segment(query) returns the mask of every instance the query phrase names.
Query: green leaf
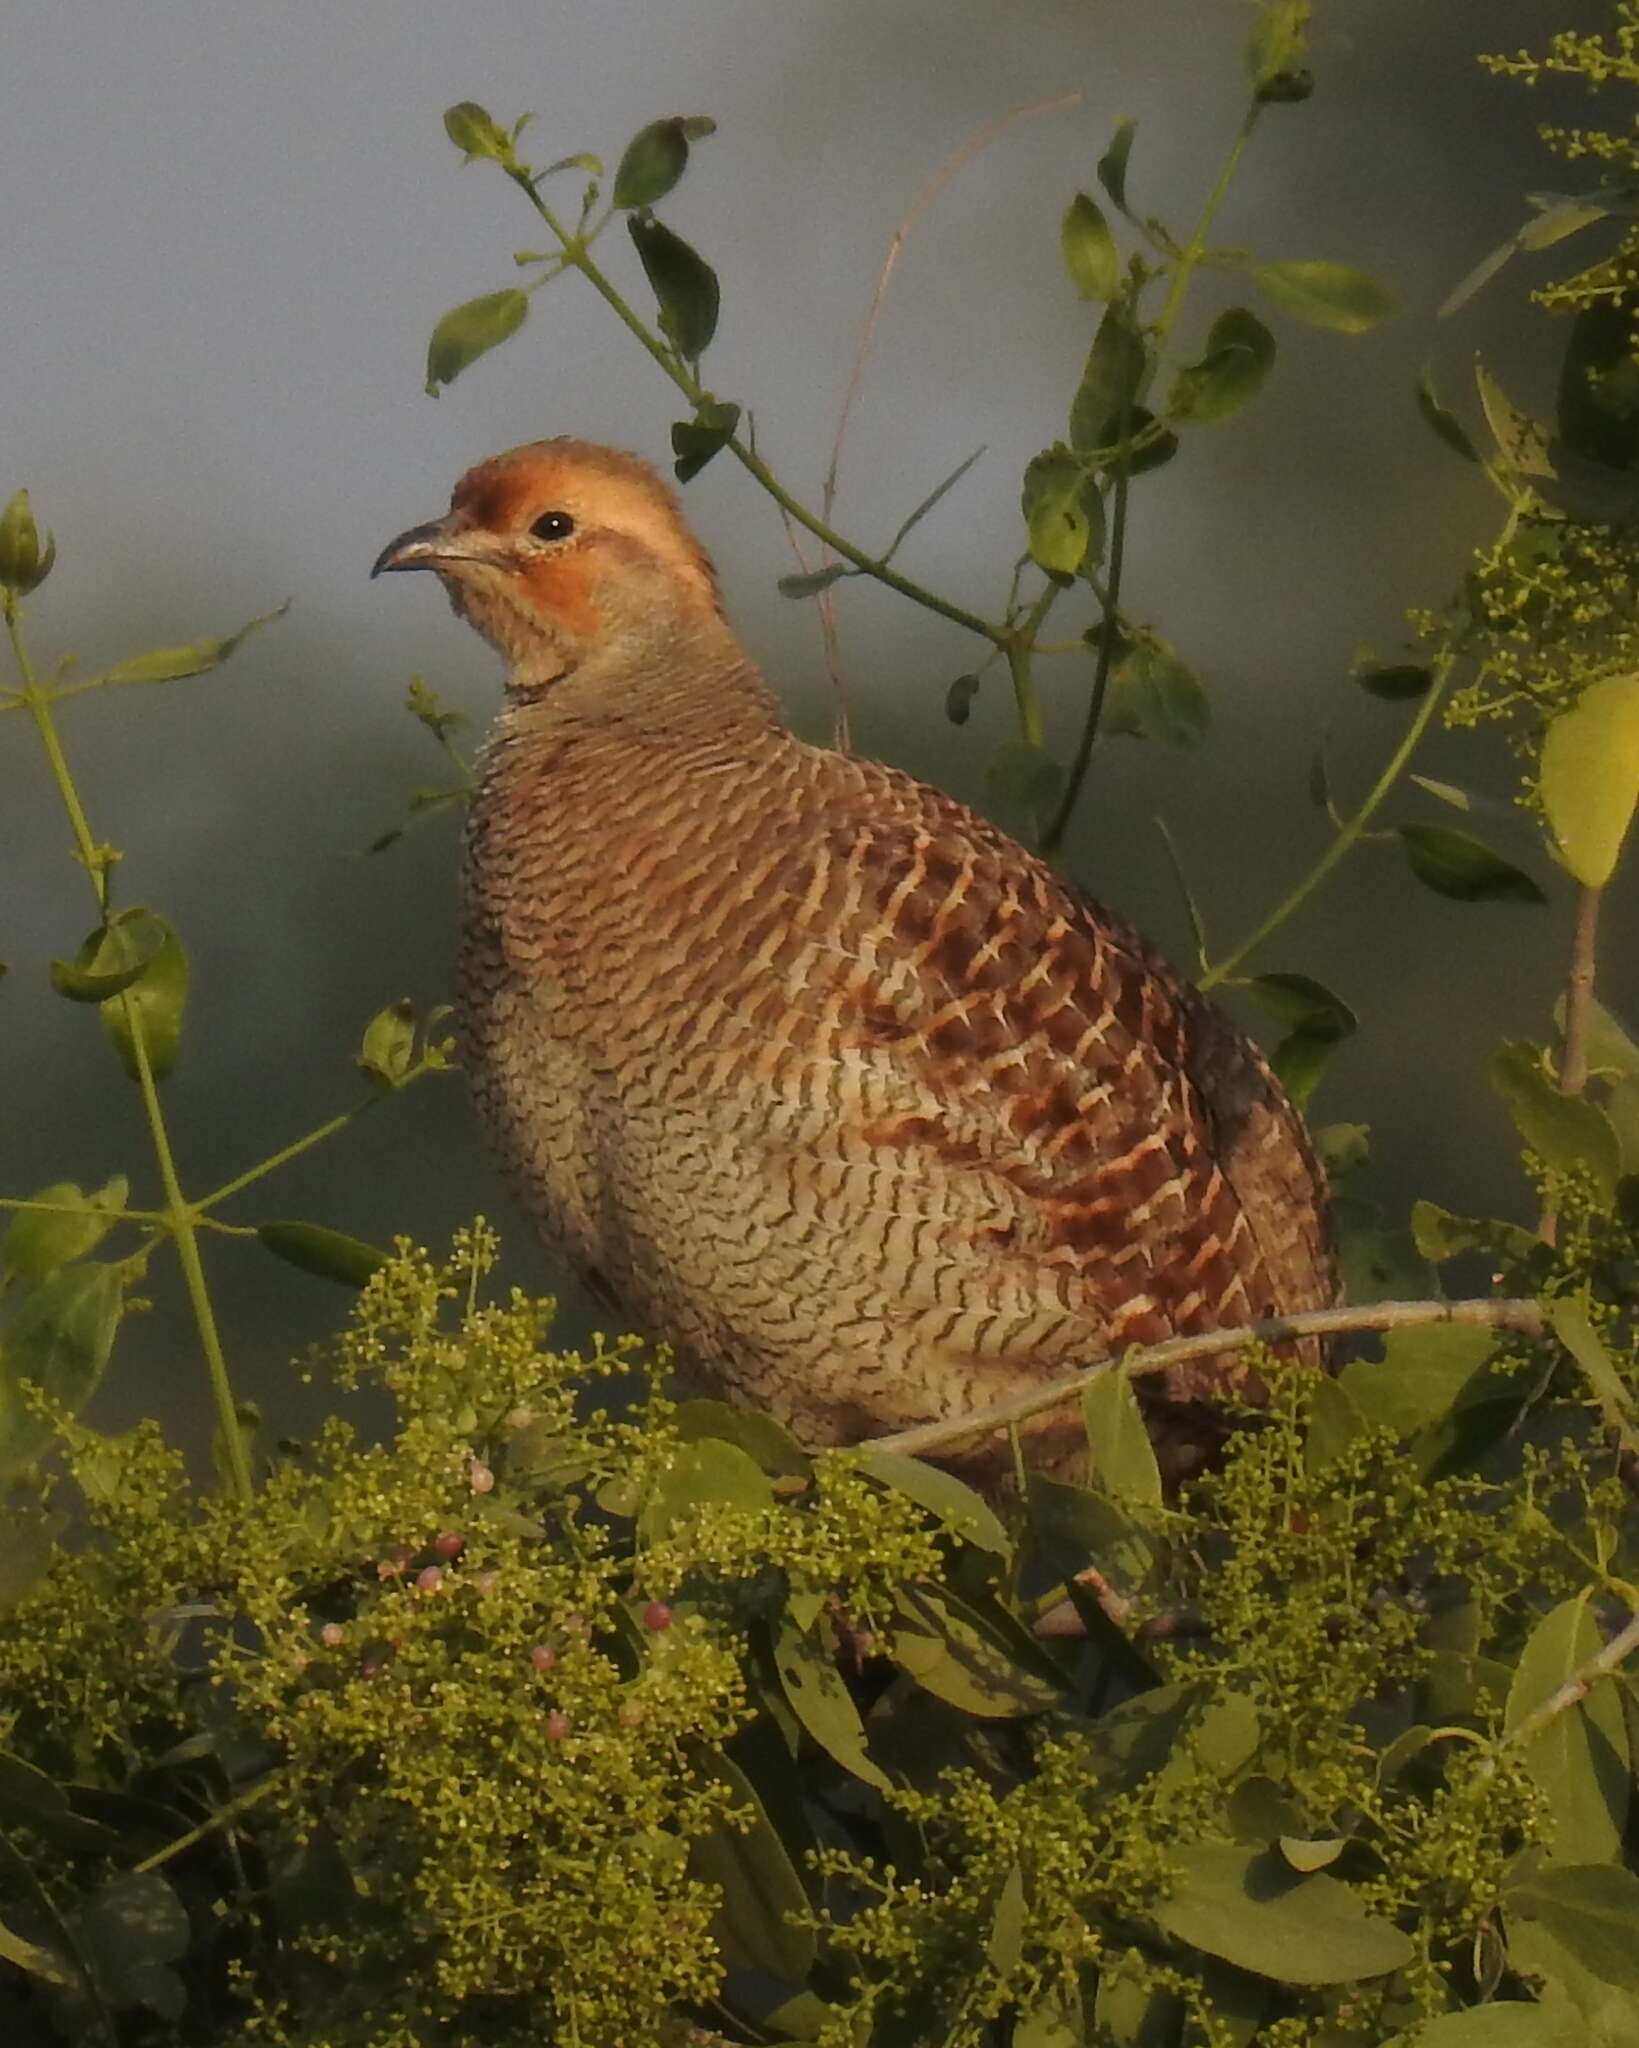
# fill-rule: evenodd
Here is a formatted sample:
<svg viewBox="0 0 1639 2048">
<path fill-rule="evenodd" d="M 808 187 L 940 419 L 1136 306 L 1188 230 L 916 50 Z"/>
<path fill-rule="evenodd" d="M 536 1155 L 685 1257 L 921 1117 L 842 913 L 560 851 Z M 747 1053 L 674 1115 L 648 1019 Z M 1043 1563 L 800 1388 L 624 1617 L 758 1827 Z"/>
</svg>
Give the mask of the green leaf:
<svg viewBox="0 0 1639 2048">
<path fill-rule="evenodd" d="M 1503 463 L 1518 474 L 1540 478 L 1554 478 L 1556 471 L 1550 456 L 1547 431 L 1514 404 L 1495 377 L 1482 362 L 1475 361 L 1476 384 L 1481 405 Z"/>
<path fill-rule="evenodd" d="M 285 615 L 289 608 L 288 602 L 250 620 L 232 633 L 184 645 L 151 650 L 120 662 L 73 687 L 82 690 L 106 685 L 149 684 L 192 677 L 220 667 L 252 633 Z"/>
<path fill-rule="evenodd" d="M 1358 1029 L 1358 1019 L 1350 1007 L 1322 985 L 1307 976 L 1275 972 L 1251 978 L 1248 991 L 1283 1024 L 1284 1034 L 1270 1055 L 1270 1063 L 1297 1107 L 1305 1107 L 1331 1055 Z"/>
<path fill-rule="evenodd" d="M 1320 1986 L 1379 1976 L 1409 1965 L 1417 1953 L 1410 1939 L 1389 1921 L 1371 1916 L 1350 1887 L 1323 1874 L 1300 1876 L 1270 1851 L 1252 1851 L 1228 1843 L 1201 1843 L 1175 1853 L 1179 1879 L 1172 1896 L 1154 1912 L 1161 1928 L 1192 1946 L 1277 1982 Z"/>
<path fill-rule="evenodd" d="M 132 908 L 117 914 L 83 941 L 72 964 L 53 959 L 48 974 L 53 990 L 71 1000 L 101 1004 L 119 995 L 137 981 L 164 943 L 170 926 L 144 909 Z"/>
<path fill-rule="evenodd" d="M 8 1324 L 0 1350 L 0 1476 L 25 1470 L 54 1441 L 54 1426 L 25 1405 L 20 1383 L 30 1382 L 71 1415 L 77 1414 L 92 1395 L 104 1371 L 123 1311 L 128 1274 L 124 1267 L 111 1264 L 79 1263 L 62 1267 L 25 1297 Z"/>
<path fill-rule="evenodd" d="M 1355 1360 L 1345 1366 L 1337 1381 L 1368 1421 L 1407 1439 L 1447 1415 L 1464 1385 L 1478 1372 L 1497 1344 L 1496 1332 L 1472 1325 L 1437 1324 L 1392 1331 L 1385 1339 L 1383 1361 Z"/>
<path fill-rule="evenodd" d="M 150 1074 L 156 1082 L 167 1078 L 179 1055 L 189 973 L 186 954 L 174 930 L 164 918 L 144 910 L 121 912 L 111 928 L 128 946 L 133 945 L 145 956 L 138 976 L 123 992 L 104 1001 L 100 1012 L 104 1028 L 129 1079 L 141 1080 L 135 1041 L 139 1034 Z"/>
<path fill-rule="evenodd" d="M 10 1964 L 27 1974 L 57 1986 L 68 1986 L 77 1980 L 71 1963 L 58 1953 L 26 1938 L 0 1920 L 0 1960 Z"/>
<path fill-rule="evenodd" d="M 1596 1399 L 1605 1424 L 1629 1452 L 1639 1453 L 1639 1412 L 1633 1396 L 1590 1319 L 1585 1305 L 1571 1296 L 1560 1296 L 1547 1305 L 1548 1321 L 1563 1347 L 1574 1358 Z"/>
<path fill-rule="evenodd" d="M 1394 2035 L 1385 2048 L 1586 2048 L 1586 2037 L 1574 2022 L 1574 2016 L 1559 2007 L 1513 2000 L 1493 2000 L 1481 2006 L 1440 2015 L 1412 2031 Z"/>
<path fill-rule="evenodd" d="M 972 672 L 955 678 L 948 687 L 945 702 L 946 718 L 954 725 L 964 725 L 970 717 L 972 705 L 980 686 L 980 677 Z"/>
<path fill-rule="evenodd" d="M 1269 96 L 1282 97 L 1281 80 L 1302 66 L 1307 53 L 1308 31 L 1311 13 L 1311 0 L 1265 0 L 1247 42 L 1246 67 L 1259 99 Z"/>
<path fill-rule="evenodd" d="M 1439 400 L 1434 384 L 1430 367 L 1426 365 L 1418 377 L 1415 392 L 1419 412 L 1434 434 L 1452 451 L 1472 463 L 1480 464 L 1481 458 L 1470 436 L 1455 414 Z"/>
<path fill-rule="evenodd" d="M 891 1781 L 867 1753 L 865 1732 L 859 1711 L 831 1656 L 807 1634 L 799 1630 L 788 1614 L 781 1615 L 773 1631 L 774 1660 L 782 1691 L 798 1721 L 819 1746 L 854 1777 L 884 1793 L 892 1790 Z"/>
<path fill-rule="evenodd" d="M 437 397 L 440 387 L 451 383 L 474 361 L 509 338 L 523 323 L 529 308 L 529 295 L 514 286 L 467 301 L 444 315 L 437 324 L 428 344 L 426 392 Z"/>
<path fill-rule="evenodd" d="M 1081 2048 L 1085 2038 L 1082 2005 L 1079 1989 L 1073 1982 L 1058 1982 L 1048 1986 L 1029 2009 L 1020 2011 L 1014 2022 L 1011 2037 L 1012 2048 Z"/>
<path fill-rule="evenodd" d="M 714 1438 L 704 1438 L 682 1445 L 667 1463 L 644 1510 L 641 1525 L 645 1542 L 653 1542 L 664 1536 L 674 1523 L 704 1505 L 722 1502 L 752 1512 L 772 1506 L 774 1496 L 770 1481 L 753 1457 L 736 1444 Z"/>
<path fill-rule="evenodd" d="M 61 1267 L 91 1251 L 114 1226 L 125 1207 L 130 1189 L 126 1177 L 116 1174 L 100 1189 L 88 1195 L 74 1182 L 51 1183 L 30 1198 L 73 1213 L 16 1211 L 0 1242 L 0 1286 L 13 1283 L 27 1291 Z"/>
<path fill-rule="evenodd" d="M 1137 124 L 1129 117 L 1118 122 L 1110 144 L 1095 167 L 1098 181 L 1115 206 L 1124 213 L 1128 211 L 1126 191 L 1126 175 Z"/>
<path fill-rule="evenodd" d="M 1273 305 L 1291 317 L 1314 326 L 1350 334 L 1365 332 L 1400 311 L 1400 301 L 1389 289 L 1363 271 L 1338 263 L 1322 261 L 1290 261 L 1252 264 L 1249 275 Z"/>
<path fill-rule="evenodd" d="M 99 1987 L 112 2004 L 149 2004 L 166 2012 L 171 1998 L 168 1986 L 175 1978 L 164 1966 L 183 1957 L 190 1943 L 189 1918 L 171 1885 L 158 1872 L 127 1871 L 107 1881 L 91 1896 L 80 1917 L 81 1940 Z"/>
<path fill-rule="evenodd" d="M 1183 751 L 1195 751 L 1210 728 L 1211 702 L 1201 678 L 1161 636 L 1146 633 L 1118 661 L 1110 674 L 1103 716 L 1105 732 L 1152 739 Z"/>
<path fill-rule="evenodd" d="M 1426 666 L 1413 664 L 1383 665 L 1370 664 L 1355 671 L 1354 680 L 1369 693 L 1389 701 L 1411 701 L 1425 696 L 1433 681 L 1433 671 Z"/>
<path fill-rule="evenodd" d="M 1591 888 L 1603 887 L 1613 873 L 1639 802 L 1639 676 L 1619 676 L 1592 683 L 1581 692 L 1574 705 L 1551 720 L 1542 747 L 1540 789 L 1545 812 L 1566 864 L 1578 881 Z"/>
<path fill-rule="evenodd" d="M 1107 221 L 1099 205 L 1084 193 L 1078 193 L 1065 211 L 1061 224 L 1061 248 L 1066 267 L 1077 292 L 1083 299 L 1102 302 L 1112 299 L 1120 288 L 1122 273 L 1120 254 Z"/>
<path fill-rule="evenodd" d="M 662 223 L 642 213 L 629 216 L 628 229 L 659 308 L 660 327 L 680 356 L 691 361 L 699 358 L 714 337 L 719 318 L 720 290 L 715 273 L 690 245 Z"/>
<path fill-rule="evenodd" d="M 1077 449 L 1101 448 L 1121 439 L 1127 428 L 1128 417 L 1144 375 L 1147 361 L 1145 344 L 1125 307 L 1112 303 L 1100 323 L 1072 403 L 1069 426 L 1071 445 Z"/>
<path fill-rule="evenodd" d="M 751 1782 L 737 1765 L 720 1753 L 701 1753 L 694 1759 L 698 1775 L 729 1787 L 738 1813 L 751 1815 L 750 1826 L 744 1831 L 731 1820 L 690 1844 L 689 1864 L 694 1876 L 717 1887 L 723 1902 L 714 1928 L 730 1960 L 784 1981 L 803 1982 L 817 1954 L 814 1934 L 794 1921 L 809 1909 L 802 1882 Z"/>
<path fill-rule="evenodd" d="M 1061 577 L 1075 576 L 1089 558 L 1096 562 L 1103 552 L 1103 505 L 1096 485 L 1071 451 L 1059 444 L 1033 458 L 1025 469 L 1021 498 L 1031 557 L 1044 570 Z"/>
<path fill-rule="evenodd" d="M 861 1468 L 872 1480 L 920 1505 L 964 1541 L 995 1555 L 1008 1556 L 1013 1548 L 1007 1532 L 995 1513 L 970 1487 L 950 1473 L 918 1459 L 872 1448 L 867 1442 L 856 1454 Z"/>
<path fill-rule="evenodd" d="M 781 594 L 789 598 L 799 599 L 818 594 L 846 577 L 859 573 L 851 564 L 839 561 L 827 564 L 817 570 L 783 576 L 778 581 L 778 588 Z"/>
<path fill-rule="evenodd" d="M 1129 1376 L 1114 1362 L 1084 1388 L 1082 1403 L 1088 1446 L 1090 1481 L 1115 1499 L 1132 1506 L 1158 1507 L 1163 1499 L 1160 1472 L 1143 1414 Z"/>
<path fill-rule="evenodd" d="M 1411 1225 L 1414 1241 L 1421 1255 L 1437 1264 L 1471 1251 L 1485 1252 L 1518 1267 L 1541 1254 L 1543 1244 L 1533 1233 L 1501 1219 L 1460 1217 L 1427 1200 L 1419 1200 L 1412 1206 Z"/>
<path fill-rule="evenodd" d="M 619 210 L 650 206 L 674 189 L 686 169 L 689 152 L 689 135 L 682 117 L 671 117 L 652 122 L 639 131 L 626 146 L 616 171 L 611 202 Z"/>
<path fill-rule="evenodd" d="M 1549 1853 L 1560 1863 L 1581 1864 L 1611 1861 L 1619 1854 L 1630 1798 L 1630 1756 L 1627 1730 L 1616 1685 L 1597 1683 L 1580 1703 L 1553 1717 L 1522 1750 L 1524 1767 L 1545 1798 Z M 1604 1646 L 1587 1594 L 1562 1601 L 1537 1623 L 1524 1647 L 1508 1693 L 1503 1727 L 1508 1734 L 1578 1673 Z"/>
<path fill-rule="evenodd" d="M 1308 1429 L 1305 1444 L 1305 1471 L 1312 1476 L 1324 1473 L 1355 1443 L 1367 1427 L 1367 1419 L 1341 1381 L 1322 1374 L 1316 1377 L 1309 1395 Z"/>
<path fill-rule="evenodd" d="M 1611 1200 L 1620 1170 L 1620 1150 L 1616 1132 L 1601 1108 L 1585 1098 L 1562 1095 L 1547 1076 L 1539 1049 L 1525 1040 L 1503 1040 L 1492 1053 L 1487 1066 L 1487 1079 L 1504 1101 L 1523 1141 L 1546 1165 L 1559 1170 L 1583 1170 L 1590 1174 L 1603 1200 Z"/>
<path fill-rule="evenodd" d="M 389 1092 L 407 1084 L 420 1070 L 445 1066 L 453 1049 L 453 1041 L 433 1037 L 449 1013 L 447 1006 L 437 1006 L 419 1019 L 414 1003 L 406 997 L 378 1012 L 366 1027 L 354 1063 L 379 1091 Z"/>
<path fill-rule="evenodd" d="M 1092 2040 L 1101 2048 L 1173 2048 L 1178 2041 L 1185 2011 L 1179 1993 L 1155 1981 L 1139 1969 L 1124 1968 L 1127 1958 L 1122 1957 L 1100 1969 L 1094 2003 Z"/>
<path fill-rule="evenodd" d="M 1256 398 L 1274 361 L 1276 346 L 1273 335 L 1250 311 L 1236 307 L 1219 314 L 1209 331 L 1205 351 L 1198 362 L 1181 367 L 1174 377 L 1166 407 L 1167 416 L 1177 423 L 1212 424 L 1233 416 Z"/>
<path fill-rule="evenodd" d="M 1017 1968 L 1022 1959 L 1027 1908 L 1023 1872 L 1016 1860 L 1010 1866 L 999 1891 L 985 1948 L 986 1960 L 998 1974 L 1005 1976 Z"/>
<path fill-rule="evenodd" d="M 986 769 L 986 785 L 994 801 L 1027 813 L 1044 810 L 1052 804 L 1063 784 L 1063 771 L 1043 749 L 1019 738 L 1001 742 L 991 756 Z"/>
<path fill-rule="evenodd" d="M 387 1260 L 387 1254 L 371 1244 L 330 1228 L 297 1221 L 271 1221 L 256 1226 L 256 1234 L 261 1243 L 279 1259 L 304 1271 L 360 1289 Z"/>
<path fill-rule="evenodd" d="M 1279 1838 L 1278 1846 L 1283 1859 L 1296 1871 L 1307 1874 L 1326 1868 L 1338 1858 L 1347 1845 L 1346 1839 L 1341 1837 L 1318 1839 L 1284 1835 Z"/>
<path fill-rule="evenodd" d="M 1451 807 L 1465 813 L 1474 810 L 1474 802 L 1467 791 L 1458 786 L 1412 772 L 1408 779 L 1427 793 Z"/>
<path fill-rule="evenodd" d="M 961 479 L 986 451 L 986 444 L 981 444 L 953 470 L 916 506 L 899 527 L 882 558 L 885 562 L 896 553 L 903 540 Z"/>
<path fill-rule="evenodd" d="M 1604 1863 L 1580 1865 L 1549 1863 L 1509 1888 L 1503 1896 L 1504 1913 L 1538 1921 L 1578 1964 L 1604 1982 L 1639 1993 L 1639 1942 L 1634 1939 L 1639 1923 L 1639 1877 L 1621 1866 Z"/>
<path fill-rule="evenodd" d="M 675 423 L 670 431 L 674 458 L 674 472 L 679 482 L 686 483 L 699 473 L 732 439 L 739 425 L 740 409 L 736 404 L 715 400 L 701 405 L 694 419 Z"/>
<path fill-rule="evenodd" d="M 1639 366 L 1634 347 L 1634 308 L 1624 300 L 1599 301 L 1581 308 L 1573 322 L 1559 381 L 1556 424 L 1560 442 L 1576 456 L 1618 471 L 1630 471 L 1639 460 Z M 1546 212 L 1525 232 L 1541 231 L 1555 218 L 1574 218 L 1575 201 L 1570 207 Z"/>
<path fill-rule="evenodd" d="M 673 1415 L 673 1423 L 686 1443 L 712 1437 L 733 1444 L 750 1456 L 767 1475 L 778 1477 L 806 1477 L 812 1469 L 812 1460 L 795 1438 L 771 1416 L 757 1410 L 737 1409 L 717 1400 L 702 1398 L 680 1402 Z"/>
<path fill-rule="evenodd" d="M 1639 1997 L 1600 1980 L 1579 1965 L 1541 1923 L 1516 1917 L 1508 1925 L 1507 1956 L 1509 1967 L 1521 1975 L 1545 1981 L 1543 2010 L 1570 2023 L 1559 2039 L 1562 2048 L 1630 2048 L 1639 2038 Z"/>
<path fill-rule="evenodd" d="M 1450 826 L 1425 824 L 1404 824 L 1396 828 L 1415 876 L 1438 894 L 1463 902 L 1503 901 L 1541 905 L 1547 900 L 1539 885 L 1527 873 L 1501 857 L 1474 836 Z"/>
<path fill-rule="evenodd" d="M 965 1713 L 981 1718 L 1010 1718 L 1041 1711 L 1059 1702 L 1059 1689 L 1034 1670 L 1024 1667 L 1000 1644 L 975 1613 L 949 1591 L 918 1585 L 902 1587 L 895 1596 L 897 1618 L 892 1641 L 892 1656 L 919 1686 Z"/>
<path fill-rule="evenodd" d="M 464 161 L 469 162 L 482 158 L 503 161 L 511 154 L 511 142 L 506 132 L 479 103 L 467 101 L 450 106 L 443 115 L 443 125 L 450 140 L 463 154 Z"/>
</svg>

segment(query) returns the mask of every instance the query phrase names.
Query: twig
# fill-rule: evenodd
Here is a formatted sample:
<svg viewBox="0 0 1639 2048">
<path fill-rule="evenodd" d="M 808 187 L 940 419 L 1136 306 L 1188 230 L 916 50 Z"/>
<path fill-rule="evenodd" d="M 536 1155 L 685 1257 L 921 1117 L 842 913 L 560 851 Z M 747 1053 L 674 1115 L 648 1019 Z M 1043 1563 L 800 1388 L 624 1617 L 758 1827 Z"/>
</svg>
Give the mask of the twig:
<svg viewBox="0 0 1639 2048">
<path fill-rule="evenodd" d="M 1600 1679 L 1612 1675 L 1629 1656 L 1639 1649 L 1639 1615 L 1635 1615 L 1602 1649 L 1510 1730 L 1504 1738 L 1504 1745 L 1517 1746 L 1529 1743 L 1554 1720 L 1582 1702 Z"/>
<path fill-rule="evenodd" d="M 1564 1006 L 1559 1085 L 1560 1094 L 1575 1098 L 1583 1093 L 1588 1077 L 1587 1049 L 1589 1020 L 1596 975 L 1596 944 L 1603 889 L 1583 884 L 1578 891 Z M 1539 1235 L 1545 1243 L 1554 1244 L 1557 1233 L 1557 1219 L 1552 1209 L 1545 1208 L 1539 1223 Z"/>
<path fill-rule="evenodd" d="M 1260 1345 L 1283 1346 L 1305 1337 L 1358 1332 L 1379 1332 L 1424 1325 L 1455 1324 L 1488 1327 L 1541 1337 L 1548 1326 L 1542 1308 L 1534 1299 L 1478 1299 L 1451 1301 L 1400 1301 L 1318 1310 L 1176 1339 L 1100 1360 L 1069 1375 L 973 1413 L 869 1439 L 872 1448 L 916 1456 L 943 1449 L 970 1437 L 1004 1431 L 1011 1425 L 1072 1400 L 1103 1374 L 1115 1368 L 1132 1377 L 1149 1376 L 1177 1364 Z"/>
</svg>

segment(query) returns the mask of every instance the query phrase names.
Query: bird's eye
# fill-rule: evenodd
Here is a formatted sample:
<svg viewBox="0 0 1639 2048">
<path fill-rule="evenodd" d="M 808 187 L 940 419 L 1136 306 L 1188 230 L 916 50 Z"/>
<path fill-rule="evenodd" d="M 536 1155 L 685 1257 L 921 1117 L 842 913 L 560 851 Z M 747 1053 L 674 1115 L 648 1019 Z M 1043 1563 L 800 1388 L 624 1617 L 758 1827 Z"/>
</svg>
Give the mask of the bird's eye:
<svg viewBox="0 0 1639 2048">
<path fill-rule="evenodd" d="M 553 511 L 545 514 L 535 521 L 530 529 L 533 536 L 543 541 L 554 541 L 566 538 L 575 532 L 575 523 L 568 514 L 558 511 Z"/>
</svg>

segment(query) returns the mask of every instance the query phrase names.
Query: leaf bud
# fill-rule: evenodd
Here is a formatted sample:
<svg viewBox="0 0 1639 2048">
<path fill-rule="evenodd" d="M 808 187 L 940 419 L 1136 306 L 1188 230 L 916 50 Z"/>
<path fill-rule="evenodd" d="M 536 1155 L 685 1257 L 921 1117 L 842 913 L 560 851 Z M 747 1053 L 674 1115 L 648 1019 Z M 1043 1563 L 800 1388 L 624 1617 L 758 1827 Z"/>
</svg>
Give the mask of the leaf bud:
<svg viewBox="0 0 1639 2048">
<path fill-rule="evenodd" d="M 468 100 L 452 106 L 444 113 L 443 121 L 446 133 L 468 162 L 481 158 L 505 162 L 512 154 L 511 140 L 485 108 Z"/>
<path fill-rule="evenodd" d="M 0 515 L 0 586 L 17 596 L 26 595 L 38 586 L 50 572 L 55 557 L 55 541 L 49 534 L 43 550 L 26 489 L 16 492 Z"/>
</svg>

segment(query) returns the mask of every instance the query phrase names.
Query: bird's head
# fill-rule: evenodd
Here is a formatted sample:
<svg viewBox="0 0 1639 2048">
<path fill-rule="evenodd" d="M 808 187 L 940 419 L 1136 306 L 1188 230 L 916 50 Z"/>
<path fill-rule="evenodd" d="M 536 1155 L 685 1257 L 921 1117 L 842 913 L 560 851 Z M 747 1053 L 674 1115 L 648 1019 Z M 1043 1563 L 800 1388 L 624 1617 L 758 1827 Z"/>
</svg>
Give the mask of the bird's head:
<svg viewBox="0 0 1639 2048">
<path fill-rule="evenodd" d="M 598 657 L 638 663 L 657 646 L 718 615 L 718 586 L 711 562 L 686 526 L 673 492 L 646 464 L 622 452 L 564 437 L 528 444 L 478 464 L 458 482 L 445 516 L 397 536 L 376 560 L 371 574 L 426 568 L 440 575 L 454 608 L 506 656 L 514 688 L 536 689 Z"/>
</svg>

